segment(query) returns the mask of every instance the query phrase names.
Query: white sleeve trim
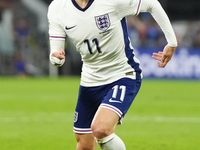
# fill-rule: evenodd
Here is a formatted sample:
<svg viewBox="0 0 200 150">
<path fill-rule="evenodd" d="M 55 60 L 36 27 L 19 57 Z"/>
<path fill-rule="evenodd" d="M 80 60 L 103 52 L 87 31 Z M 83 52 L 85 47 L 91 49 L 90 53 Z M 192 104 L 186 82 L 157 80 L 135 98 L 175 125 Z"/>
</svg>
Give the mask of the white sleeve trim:
<svg viewBox="0 0 200 150">
<path fill-rule="evenodd" d="M 177 45 L 177 40 L 173 29 L 169 19 L 167 15 L 164 10 L 160 4 L 157 0 L 143 0 L 142 5 L 140 11 L 141 12 L 150 12 L 153 17 L 156 21 L 160 27 L 164 34 L 169 46 L 173 47 L 177 47 L 178 43 Z"/>
</svg>

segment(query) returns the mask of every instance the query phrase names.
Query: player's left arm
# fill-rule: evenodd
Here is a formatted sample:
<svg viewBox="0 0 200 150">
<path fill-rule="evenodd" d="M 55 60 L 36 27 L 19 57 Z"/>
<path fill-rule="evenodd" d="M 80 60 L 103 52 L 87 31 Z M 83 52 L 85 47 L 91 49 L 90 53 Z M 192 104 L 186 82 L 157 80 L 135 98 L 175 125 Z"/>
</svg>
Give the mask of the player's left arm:
<svg viewBox="0 0 200 150">
<path fill-rule="evenodd" d="M 140 12 L 150 12 L 150 13 L 158 24 L 163 32 L 166 38 L 168 43 L 165 47 L 163 51 L 164 52 L 153 53 L 153 58 L 159 61 L 158 64 L 158 66 L 164 68 L 171 59 L 176 49 L 177 45 L 177 40 L 173 29 L 169 19 L 167 15 L 164 10 L 160 4 L 157 0 L 142 0 L 142 2 Z"/>
</svg>

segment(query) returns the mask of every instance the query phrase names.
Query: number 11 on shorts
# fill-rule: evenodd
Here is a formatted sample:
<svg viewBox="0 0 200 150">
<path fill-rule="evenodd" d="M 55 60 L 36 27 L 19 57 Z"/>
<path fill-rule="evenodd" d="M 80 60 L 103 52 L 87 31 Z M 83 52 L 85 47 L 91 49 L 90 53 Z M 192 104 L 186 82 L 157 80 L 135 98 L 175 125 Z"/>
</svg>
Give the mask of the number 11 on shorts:
<svg viewBox="0 0 200 150">
<path fill-rule="evenodd" d="M 113 90 L 112 98 L 108 101 L 111 102 L 115 102 L 122 103 L 124 100 L 125 95 L 126 91 L 126 86 L 121 85 L 121 86 L 116 85 L 112 88 Z M 115 99 L 117 98 L 117 93 L 118 95 L 119 90 L 121 90 L 120 100 L 112 100 Z"/>
</svg>

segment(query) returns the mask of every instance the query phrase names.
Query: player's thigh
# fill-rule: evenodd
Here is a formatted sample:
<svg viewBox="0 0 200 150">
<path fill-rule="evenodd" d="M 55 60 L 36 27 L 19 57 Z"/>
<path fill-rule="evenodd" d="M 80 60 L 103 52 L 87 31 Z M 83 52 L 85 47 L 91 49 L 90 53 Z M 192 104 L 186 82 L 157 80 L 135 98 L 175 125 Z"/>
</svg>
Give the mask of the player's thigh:
<svg viewBox="0 0 200 150">
<path fill-rule="evenodd" d="M 114 133 L 116 125 L 118 124 L 119 120 L 119 115 L 118 115 L 113 111 L 109 109 L 101 107 L 99 107 L 98 111 L 96 113 L 91 126 L 93 133 L 96 138 L 101 139 L 113 133 Z"/>
<path fill-rule="evenodd" d="M 77 143 L 77 150 L 87 150 L 85 149 L 90 150 L 96 150 L 96 141 L 92 133 L 90 134 L 81 134 L 75 133 L 75 135 Z"/>
<path fill-rule="evenodd" d="M 141 85 L 141 81 L 132 79 L 130 78 L 123 78 L 111 84 L 109 90 L 105 96 L 100 106 L 100 108 L 105 108 L 110 110 L 114 112 L 119 116 L 120 120 L 119 119 L 119 124 L 121 124 L 123 118 L 132 104 L 132 103 L 136 96 L 139 90 Z"/>
<path fill-rule="evenodd" d="M 91 128 L 91 123 L 98 108 L 105 95 L 101 88 L 103 87 L 99 86 L 101 87 L 86 87 L 80 86 L 79 93 L 78 101 L 76 107 L 74 117 L 74 132 L 76 133 L 85 134 L 92 133 Z"/>
</svg>

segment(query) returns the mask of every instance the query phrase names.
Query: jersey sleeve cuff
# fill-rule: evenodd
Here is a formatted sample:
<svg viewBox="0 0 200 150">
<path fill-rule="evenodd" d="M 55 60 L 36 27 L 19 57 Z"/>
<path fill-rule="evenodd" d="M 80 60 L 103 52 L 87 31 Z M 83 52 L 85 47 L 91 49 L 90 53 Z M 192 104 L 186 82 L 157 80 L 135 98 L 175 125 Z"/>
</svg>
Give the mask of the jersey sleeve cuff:
<svg viewBox="0 0 200 150">
<path fill-rule="evenodd" d="M 67 38 L 64 36 L 49 36 L 49 39 L 56 40 L 65 40 Z"/>
<path fill-rule="evenodd" d="M 168 43 L 167 45 L 171 47 L 177 47 L 179 45 L 177 43 L 171 44 L 173 43 Z"/>
</svg>

